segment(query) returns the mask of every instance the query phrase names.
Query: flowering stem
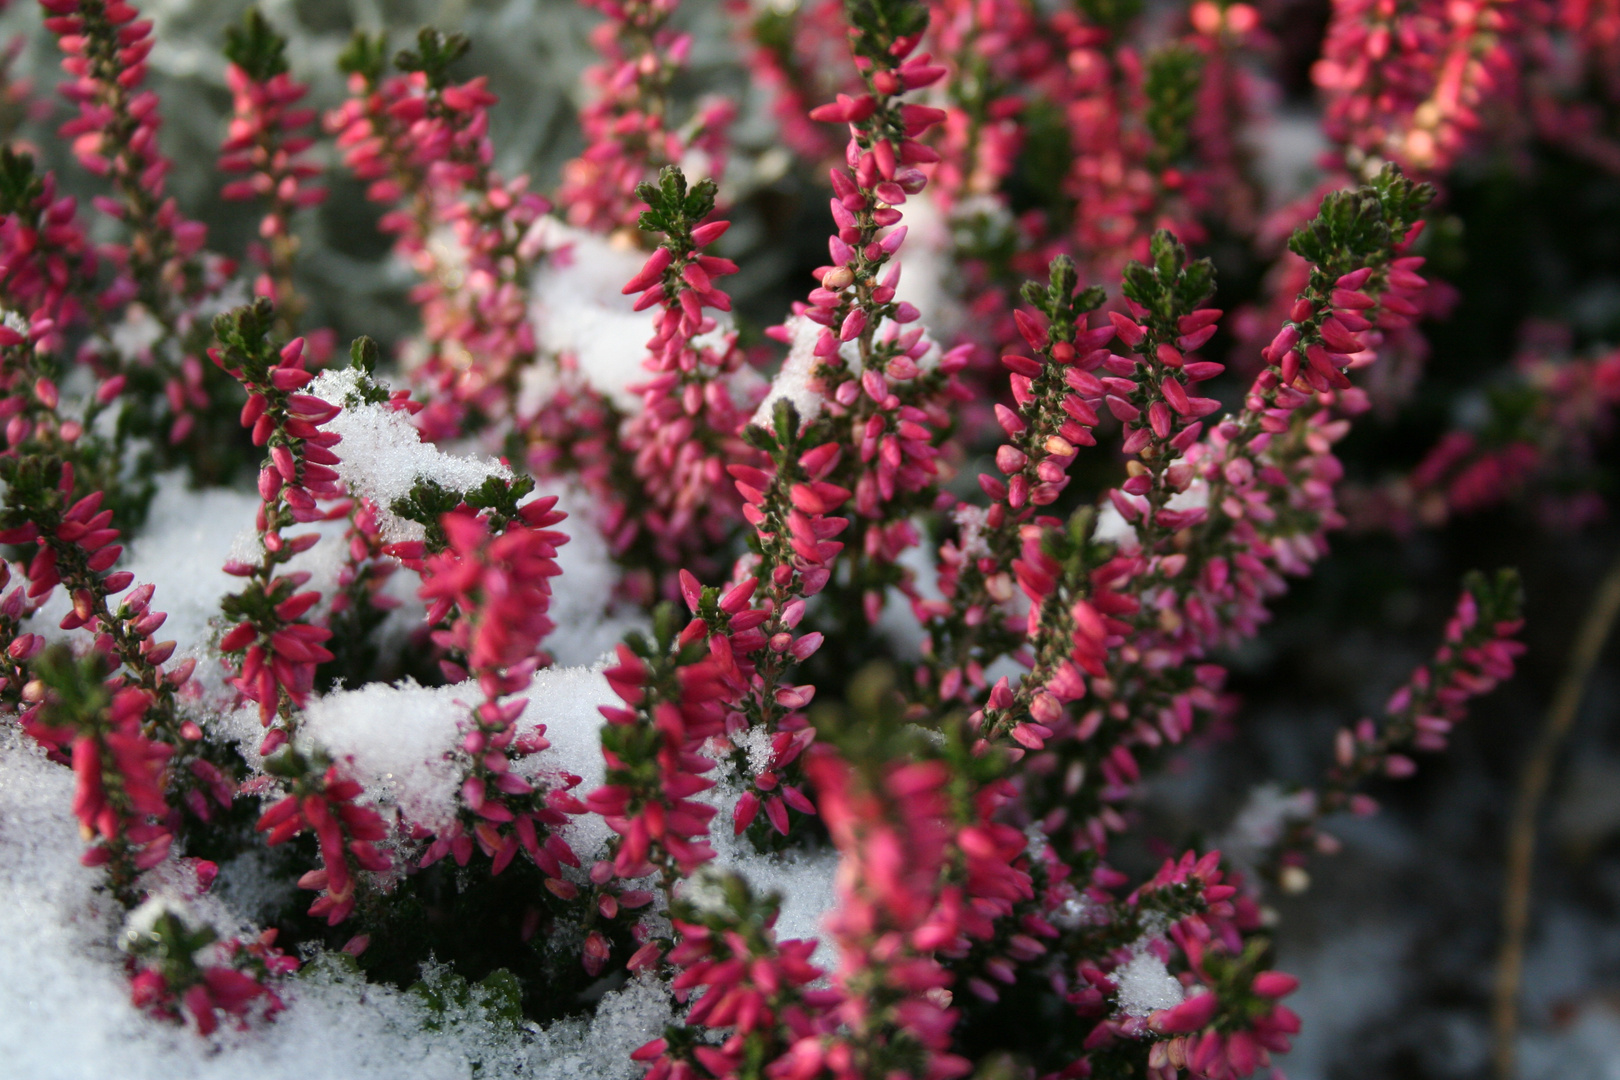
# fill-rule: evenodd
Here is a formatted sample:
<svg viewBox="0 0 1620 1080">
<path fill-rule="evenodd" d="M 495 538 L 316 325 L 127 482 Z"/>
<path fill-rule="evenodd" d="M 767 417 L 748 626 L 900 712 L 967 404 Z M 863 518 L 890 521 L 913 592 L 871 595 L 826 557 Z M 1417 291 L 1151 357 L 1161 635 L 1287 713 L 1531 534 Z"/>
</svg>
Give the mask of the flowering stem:
<svg viewBox="0 0 1620 1080">
<path fill-rule="evenodd" d="M 285 54 L 287 40 L 275 31 L 256 8 L 251 8 L 240 25 L 226 29 L 227 83 L 233 92 L 235 113 L 219 164 L 223 171 L 252 173 L 251 177 L 225 186 L 224 198 L 263 198 L 267 205 L 258 231 L 269 247 L 259 291 L 273 301 L 279 316 L 278 331 L 291 335 L 306 305 L 293 280 L 293 263 L 300 244 L 288 227 L 294 211 L 318 204 L 325 197 L 325 189 L 303 185 L 321 169 L 297 158 L 314 140 L 300 131 L 315 120 L 314 109 L 292 107 L 308 92 L 308 86 L 290 79 Z"/>
<path fill-rule="evenodd" d="M 344 496 L 334 466 L 340 460 L 331 450 L 340 437 L 318 427 L 338 414 L 339 408 L 299 391 L 313 378 L 304 368 L 304 339 L 299 337 L 278 350 L 269 340 L 275 317 L 273 303 L 262 297 L 254 304 L 220 315 L 213 324 L 219 344 L 208 351 L 212 360 L 243 384 L 249 395 L 241 417 L 256 446 L 268 446 L 268 456 L 259 474 L 258 487 L 262 501 L 257 520 L 262 552 L 256 563 L 228 562 L 226 571 L 249 580 L 243 591 L 223 598 L 222 609 L 237 624 L 219 641 L 222 654 L 243 654 L 235 685 L 245 696 L 257 701 L 265 727 L 278 715 L 282 725 L 267 735 L 260 753 L 269 755 L 287 739 L 295 722 L 295 714 L 313 688 L 316 666 L 334 658 L 321 644 L 331 637 L 331 630 L 309 624 L 303 617 L 321 598 L 319 591 L 294 592 L 311 576 L 306 572 L 278 575 L 278 568 L 320 540 L 317 532 L 286 538 L 281 531 L 292 525 L 347 515 L 346 503 L 326 512 L 317 506 L 317 499 L 336 500 Z"/>
<path fill-rule="evenodd" d="M 1045 330 L 1019 311 L 1019 324 L 1039 359 L 1010 353 L 1002 361 L 1010 370 L 1016 410 L 997 404 L 995 417 L 1009 440 L 996 451 L 996 466 L 1006 479 L 985 472 L 978 481 L 991 502 L 982 513 L 963 502 L 956 511 L 962 530 L 955 545 L 942 552 L 941 587 L 948 600 L 930 611 L 928 658 L 935 675 L 928 690 L 940 700 L 950 700 L 969 687 L 983 687 L 983 666 L 1016 649 L 1025 638 L 1004 616 L 1004 605 L 1013 597 L 1014 579 L 1006 570 L 1016 559 L 1023 530 L 1037 510 L 1054 502 L 1068 484 L 1068 469 L 1082 445 L 1095 445 L 1094 427 L 1103 387 L 1090 372 L 1099 363 L 1098 348 L 1114 335 L 1112 326 L 1088 330 L 1085 315 L 1103 304 L 1104 290 L 1095 286 L 1076 293 L 1077 277 L 1071 260 L 1062 255 L 1051 262 L 1049 286 L 1027 283 L 1024 296 L 1049 320 Z"/>
<path fill-rule="evenodd" d="M 1309 843 L 1316 838 L 1321 820 L 1346 809 L 1365 814 L 1376 809 L 1372 800 L 1356 792 L 1369 778 L 1380 773 L 1397 778 L 1408 776 L 1416 769 L 1406 752 L 1413 748 L 1431 751 L 1443 750 L 1451 727 L 1464 716 L 1467 699 L 1485 694 L 1513 673 L 1513 659 L 1524 647 L 1512 638 L 1522 628 L 1522 595 L 1517 573 L 1503 570 L 1493 582 L 1477 572 L 1468 576 L 1455 613 L 1446 630 L 1445 641 L 1431 664 L 1419 668 L 1407 685 L 1390 698 L 1386 722 L 1378 729 L 1368 720 L 1338 733 L 1335 749 L 1336 763 L 1315 795 L 1310 813 L 1294 820 L 1273 847 L 1266 871 L 1288 888 L 1291 879 L 1303 887 L 1305 880 L 1278 868 L 1298 866 Z"/>
<path fill-rule="evenodd" d="M 132 92 L 144 79 L 151 23 L 135 23 L 137 9 L 123 0 L 41 0 L 52 17 L 47 26 L 60 36 L 67 56 L 62 65 L 75 78 L 68 95 L 80 104 L 81 118 L 64 127 L 63 133 L 76 136 L 80 159 L 97 174 L 110 176 L 121 199 L 121 214 L 133 236 L 128 248 L 129 271 L 137 287 L 137 297 L 171 338 L 179 334 L 180 301 L 201 288 L 202 271 L 191 256 L 201 244 L 200 226 L 179 220 L 172 201 L 164 201 L 164 180 L 172 164 L 157 151 L 155 101 L 148 91 L 140 95 L 140 109 Z"/>
<path fill-rule="evenodd" d="M 116 541 L 120 532 L 111 526 L 112 510 L 102 509 L 103 493 L 96 491 L 68 504 L 74 490 L 75 471 L 72 464 L 48 454 L 0 458 L 0 476 L 8 485 L 1 537 L 11 543 L 35 542 L 39 547 L 28 569 L 30 597 L 41 598 L 59 583 L 65 586 L 74 608 L 62 621 L 63 630 L 94 625 L 105 649 L 150 698 L 145 729 L 177 745 L 181 738 L 174 689 L 189 677 L 194 660 L 165 673 L 161 665 L 174 652 L 175 642 L 154 643 L 146 634 L 157 628 L 145 617 L 150 586 L 127 598 L 114 613 L 108 598 L 129 588 L 134 576 L 127 571 L 111 571 L 123 549 Z"/>
</svg>

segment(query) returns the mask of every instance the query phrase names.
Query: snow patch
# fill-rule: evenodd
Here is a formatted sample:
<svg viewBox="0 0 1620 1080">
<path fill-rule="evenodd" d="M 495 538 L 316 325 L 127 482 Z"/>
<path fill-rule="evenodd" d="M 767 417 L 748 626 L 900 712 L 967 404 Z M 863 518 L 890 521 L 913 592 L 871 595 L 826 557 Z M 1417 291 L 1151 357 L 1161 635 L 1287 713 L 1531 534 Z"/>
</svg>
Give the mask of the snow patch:
<svg viewBox="0 0 1620 1080">
<path fill-rule="evenodd" d="M 1144 948 L 1111 975 L 1118 988 L 1118 1004 L 1121 1012 L 1130 1017 L 1144 1018 L 1154 1012 L 1181 1004 L 1184 999 L 1182 984 L 1169 973 L 1164 961 L 1151 950 Z"/>
<path fill-rule="evenodd" d="M 430 443 L 424 443 L 406 413 L 381 404 L 345 403 L 358 392 L 363 373 L 352 368 L 325 371 L 309 385 L 308 393 L 343 409 L 324 427 L 342 437 L 334 452 L 342 459 L 335 468 L 349 493 L 371 500 L 379 508 L 379 527 L 385 541 L 394 542 L 421 538 L 421 525 L 395 517 L 389 508 L 395 500 L 409 494 L 420 478 L 431 479 L 450 490 L 465 491 L 481 486 L 489 476 L 511 481 L 514 473 L 507 467 L 492 460 L 446 454 Z"/>
</svg>

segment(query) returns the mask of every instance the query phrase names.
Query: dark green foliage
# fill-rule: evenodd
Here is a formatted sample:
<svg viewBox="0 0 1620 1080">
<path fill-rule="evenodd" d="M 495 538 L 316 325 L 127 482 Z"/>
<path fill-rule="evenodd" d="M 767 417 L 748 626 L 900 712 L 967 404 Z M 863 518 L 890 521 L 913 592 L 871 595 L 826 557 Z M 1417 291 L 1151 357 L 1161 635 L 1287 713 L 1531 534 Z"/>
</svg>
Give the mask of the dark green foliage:
<svg viewBox="0 0 1620 1080">
<path fill-rule="evenodd" d="M 1042 97 L 1035 97 L 1026 104 L 1019 118 L 1024 134 L 1023 147 L 1015 162 L 1014 171 L 1008 181 L 1009 209 L 1016 214 L 1032 208 L 1039 208 L 1051 216 L 1055 230 L 1067 229 L 1073 209 L 1063 189 L 1074 156 L 1070 131 L 1062 107 Z"/>
<path fill-rule="evenodd" d="M 1190 125 L 1197 111 L 1197 96 L 1201 84 L 1205 57 L 1191 46 L 1177 43 L 1161 48 L 1148 57 L 1143 89 L 1147 100 L 1144 123 L 1154 143 L 1153 157 L 1160 168 L 1176 163 L 1188 149 Z"/>
<path fill-rule="evenodd" d="M 1524 594 L 1521 579 L 1517 568 L 1500 568 L 1492 577 L 1479 570 L 1470 570 L 1463 579 L 1463 589 L 1473 596 L 1478 608 L 1479 625 L 1488 627 L 1498 623 L 1515 621 L 1522 617 Z"/>
<path fill-rule="evenodd" d="M 516 1035 L 523 1021 L 521 988 L 518 979 L 507 969 L 496 969 L 477 982 L 469 984 L 465 978 L 447 968 L 437 967 L 424 973 L 424 978 L 410 987 L 408 992 L 420 1000 L 434 1016 L 423 1025 L 429 1030 L 441 1030 L 447 1023 L 454 1024 L 473 1012 L 490 1024 L 509 1029 L 509 1034 Z M 447 1017 L 446 1013 L 459 1013 L 460 1017 Z"/>
<path fill-rule="evenodd" d="M 1150 244 L 1151 265 L 1133 261 L 1125 268 L 1123 289 L 1125 297 L 1147 309 L 1152 320 L 1168 323 L 1198 308 L 1215 293 L 1215 272 L 1213 262 L 1207 258 L 1189 262 L 1186 249 L 1174 235 L 1164 229 L 1154 234 Z"/>
<path fill-rule="evenodd" d="M 205 924 L 194 928 L 173 911 L 166 908 L 146 927 L 127 927 L 121 936 L 120 943 L 126 952 L 141 958 L 146 966 L 160 972 L 169 988 L 182 988 L 196 983 L 201 976 L 194 954 L 217 941 L 216 930 Z"/>
<path fill-rule="evenodd" d="M 449 68 L 469 52 L 471 45 L 468 36 L 458 33 L 447 34 L 432 27 L 423 27 L 418 33 L 416 50 L 402 49 L 394 58 L 394 65 L 404 72 L 420 72 L 424 74 L 431 89 L 438 90 L 450 84 Z"/>
<path fill-rule="evenodd" d="M 717 189 L 716 183 L 711 179 L 705 179 L 688 189 L 686 178 L 678 166 L 668 164 L 660 171 L 658 183 L 643 182 L 636 189 L 637 196 L 649 206 L 640 216 L 637 227 L 645 231 L 663 233 L 673 238 L 685 238 L 689 241 L 692 228 L 700 223 L 713 211 Z"/>
<path fill-rule="evenodd" d="M 781 906 L 782 898 L 778 892 L 756 895 L 745 878 L 734 872 L 708 872 L 705 883 L 708 891 L 719 893 L 722 903 L 697 906 L 681 895 L 673 901 L 672 916 L 684 922 L 701 925 L 718 932 L 737 930 L 760 941 L 766 940 L 765 930 L 773 925 Z"/>
<path fill-rule="evenodd" d="M 256 578 L 248 580 L 241 592 L 225 595 L 221 600 L 221 610 L 233 624 L 245 621 L 252 622 L 255 626 L 279 628 L 284 622 L 275 612 L 276 606 L 288 600 L 295 592 L 297 586 L 291 577 L 284 576 L 273 579 L 268 587 Z"/>
<path fill-rule="evenodd" d="M 242 379 L 262 387 L 268 383 L 270 371 L 279 363 L 280 357 L 270 338 L 275 322 L 274 306 L 269 299 L 261 297 L 254 302 L 220 314 L 213 321 L 213 330 L 220 347 L 219 356 L 223 367 L 242 371 Z"/>
<path fill-rule="evenodd" d="M 273 29 L 258 8 L 248 9 L 240 25 L 226 28 L 224 54 L 227 60 L 243 70 L 255 82 L 266 82 L 275 76 L 286 73 L 288 69 L 285 53 L 287 40 Z"/>
<path fill-rule="evenodd" d="M 30 521 L 53 521 L 65 506 L 59 488 L 64 463 L 49 455 L 5 456 L 0 456 L 0 480 L 6 487 L 4 507 L 0 512 L 0 528 L 11 529 L 23 526 Z"/>
<path fill-rule="evenodd" d="M 338 68 L 346 75 L 361 75 L 368 85 L 376 85 L 388 67 L 387 42 L 386 34 L 369 35 L 362 31 L 357 31 L 338 59 Z"/>
<path fill-rule="evenodd" d="M 773 425 L 769 428 L 755 424 L 748 425 L 743 432 L 743 438 L 749 445 L 770 455 L 780 463 L 790 457 L 799 440 L 800 419 L 796 408 L 789 400 L 783 399 L 776 403 L 772 416 Z"/>
<path fill-rule="evenodd" d="M 476 510 L 484 511 L 493 531 L 500 531 L 518 515 L 518 504 L 534 490 L 535 481 L 525 474 L 509 481 L 493 476 L 487 477 L 480 487 L 464 492 L 449 489 L 430 477 L 418 477 L 410 493 L 394 500 L 388 508 L 397 516 L 421 524 L 426 531 L 425 543 L 429 554 L 443 551 L 448 541 L 441 523 L 441 518 L 464 504 Z"/>
<path fill-rule="evenodd" d="M 373 378 L 376 366 L 380 358 L 380 350 L 375 340 L 363 335 L 352 341 L 350 349 L 351 366 L 359 370 L 364 377 L 358 380 L 358 385 L 355 391 L 345 397 L 344 408 L 364 404 L 384 404 L 391 398 L 389 392 L 376 383 Z"/>
<path fill-rule="evenodd" d="M 1394 164 L 1387 164 L 1372 182 L 1354 190 L 1327 194 L 1316 219 L 1292 233 L 1288 248 L 1334 277 L 1368 264 L 1372 258 L 1389 252 L 1415 224 L 1435 193 L 1432 185 L 1411 181 Z"/>
<path fill-rule="evenodd" d="M 1088 21 L 1108 31 L 1113 35 L 1121 34 L 1141 13 L 1143 6 L 1142 0 L 1076 0 L 1076 6 Z"/>
<path fill-rule="evenodd" d="M 475 510 L 489 511 L 488 518 L 496 529 L 502 528 L 518 515 L 518 504 L 535 488 L 535 482 L 531 476 L 521 475 L 509 481 L 493 476 L 487 477 L 480 487 L 467 491 L 463 500 Z"/>
<path fill-rule="evenodd" d="M 1067 255 L 1059 255 L 1050 263 L 1048 284 L 1044 287 L 1037 281 L 1026 281 L 1021 291 L 1025 301 L 1046 316 L 1050 323 L 1050 337 L 1055 341 L 1072 341 L 1076 327 L 1082 323 L 1086 314 L 1099 308 L 1106 298 L 1106 291 L 1100 286 L 1092 286 L 1075 293 L 1078 277 L 1072 260 Z"/>
<path fill-rule="evenodd" d="M 920 35 L 927 27 L 929 20 L 928 7 L 920 0 L 845 0 L 845 16 L 852 29 L 851 46 L 856 55 L 867 59 L 880 67 L 893 67 L 896 63 L 891 50 L 895 41 Z"/>
<path fill-rule="evenodd" d="M 398 517 L 421 524 L 426 531 L 425 540 L 427 551 L 432 554 L 443 551 L 448 542 L 441 523 L 442 516 L 453 511 L 465 501 L 462 493 L 449 489 L 430 477 L 419 477 L 410 493 L 395 499 L 388 508 Z"/>
<path fill-rule="evenodd" d="M 17 215 L 26 219 L 32 219 L 36 211 L 35 204 L 42 195 L 44 188 L 43 182 L 36 173 L 32 156 L 25 152 L 16 152 L 9 146 L 0 147 L 0 215 Z"/>
<path fill-rule="evenodd" d="M 97 655 L 75 656 L 67 644 L 57 643 L 42 651 L 29 665 L 30 674 L 50 691 L 41 711 L 41 718 L 47 727 L 77 730 L 97 724 L 111 701 L 105 683 L 107 674 L 105 662 Z"/>
<path fill-rule="evenodd" d="M 679 702 L 683 694 L 679 673 L 680 668 L 700 661 L 707 653 L 701 640 L 677 649 L 677 637 L 685 623 L 674 603 L 663 602 L 653 611 L 653 632 L 651 637 L 634 630 L 625 637 L 625 644 L 643 663 L 647 670 L 643 687 L 647 702 Z M 655 724 L 638 722 L 627 724 L 607 724 L 601 728 L 601 742 L 604 750 L 618 759 L 619 765 L 606 769 L 606 783 L 624 785 L 634 792 L 658 791 L 662 783 L 663 768 L 656 758 L 664 743 L 664 735 Z"/>
</svg>

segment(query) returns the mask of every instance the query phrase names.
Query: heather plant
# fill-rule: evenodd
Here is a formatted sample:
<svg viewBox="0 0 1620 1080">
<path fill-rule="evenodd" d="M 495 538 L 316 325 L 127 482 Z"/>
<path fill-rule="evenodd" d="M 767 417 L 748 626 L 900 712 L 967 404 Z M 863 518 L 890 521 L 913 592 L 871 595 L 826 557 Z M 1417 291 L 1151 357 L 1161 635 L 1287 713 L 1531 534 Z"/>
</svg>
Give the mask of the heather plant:
<svg viewBox="0 0 1620 1080">
<path fill-rule="evenodd" d="M 1302 1024 L 1283 919 L 1310 899 L 1314 864 L 1449 743 L 1475 703 L 1515 676 L 1528 627 L 1519 573 L 1493 558 L 1452 585 L 1420 665 L 1350 674 L 1389 700 L 1377 717 L 1355 718 L 1365 693 L 1340 693 L 1308 779 L 1259 784 L 1239 769 L 1196 825 L 1157 813 L 1155 799 L 1189 769 L 1223 769 L 1247 726 L 1251 660 L 1344 533 L 1401 539 L 1509 505 L 1549 535 L 1599 535 L 1612 479 L 1606 441 L 1620 395 L 1619 318 L 1584 322 L 1547 302 L 1513 331 L 1512 366 L 1460 373 L 1455 351 L 1477 330 L 1459 234 L 1485 170 L 1534 186 L 1549 161 L 1615 182 L 1618 12 L 1609 4 L 1335 2 L 1306 59 L 1318 96 L 1308 183 L 1280 179 L 1260 154 L 1290 58 L 1279 11 L 1235 2 L 809 0 L 793 6 L 598 0 L 575 153 L 532 178 L 497 146 L 501 102 L 466 33 L 428 26 L 401 40 L 364 25 L 343 48 L 301 50 L 285 36 L 292 4 L 238 11 L 219 42 L 218 214 L 237 222 L 240 252 L 219 251 L 169 181 L 211 167 L 165 154 L 165 103 L 148 78 L 165 26 L 126 0 L 39 0 L 66 105 L 0 67 L 0 823 L 6 1000 L 49 1015 L 0 1043 L 32 1075 L 406 1075 L 805 1080 L 1279 1076 Z M 1600 589 L 1524 797 L 1497 1009 L 1498 1071 L 1512 1075 L 1524 890 L 1538 796 L 1620 603 L 1620 577 Z M 410 325 L 361 326 L 314 282 L 310 260 L 341 201 L 391 266 Z M 712 72 L 721 49 L 753 83 L 745 96 Z M 1409 417 L 1398 452 L 1366 451 Z"/>
</svg>

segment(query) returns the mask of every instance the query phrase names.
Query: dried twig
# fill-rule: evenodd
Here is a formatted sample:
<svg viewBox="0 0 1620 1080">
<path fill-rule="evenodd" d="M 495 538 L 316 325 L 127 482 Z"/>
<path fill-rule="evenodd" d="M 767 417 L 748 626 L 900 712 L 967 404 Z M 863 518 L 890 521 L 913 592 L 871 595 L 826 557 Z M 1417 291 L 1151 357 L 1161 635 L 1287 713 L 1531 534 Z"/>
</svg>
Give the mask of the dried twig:
<svg viewBox="0 0 1620 1080">
<path fill-rule="evenodd" d="M 1568 664 L 1543 723 L 1541 733 L 1520 780 L 1508 835 L 1506 875 L 1502 912 L 1503 938 L 1498 955 L 1492 1014 L 1495 1076 L 1500 1080 L 1513 1080 L 1515 1075 L 1519 985 L 1522 973 L 1529 909 L 1538 812 L 1562 743 L 1574 724 L 1588 681 L 1620 610 L 1620 560 L 1616 561 L 1600 584 L 1591 607 L 1578 632 Z"/>
</svg>

